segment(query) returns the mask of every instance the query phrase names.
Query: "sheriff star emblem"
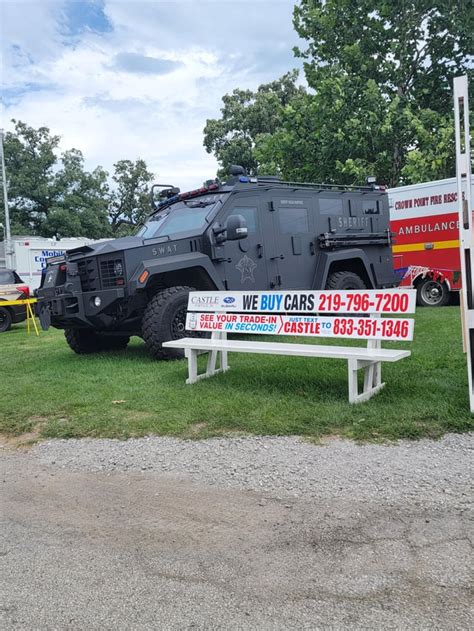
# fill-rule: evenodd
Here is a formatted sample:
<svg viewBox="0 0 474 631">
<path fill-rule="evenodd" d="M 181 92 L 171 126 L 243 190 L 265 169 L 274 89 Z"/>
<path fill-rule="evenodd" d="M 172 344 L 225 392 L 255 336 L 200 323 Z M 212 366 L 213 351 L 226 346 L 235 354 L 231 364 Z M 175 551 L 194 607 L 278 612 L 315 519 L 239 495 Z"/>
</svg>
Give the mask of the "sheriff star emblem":
<svg viewBox="0 0 474 631">
<path fill-rule="evenodd" d="M 257 265 L 251 258 L 246 255 L 244 255 L 239 261 L 235 267 L 240 271 L 241 275 L 241 284 L 248 280 L 255 283 L 254 270 L 257 266 Z"/>
</svg>

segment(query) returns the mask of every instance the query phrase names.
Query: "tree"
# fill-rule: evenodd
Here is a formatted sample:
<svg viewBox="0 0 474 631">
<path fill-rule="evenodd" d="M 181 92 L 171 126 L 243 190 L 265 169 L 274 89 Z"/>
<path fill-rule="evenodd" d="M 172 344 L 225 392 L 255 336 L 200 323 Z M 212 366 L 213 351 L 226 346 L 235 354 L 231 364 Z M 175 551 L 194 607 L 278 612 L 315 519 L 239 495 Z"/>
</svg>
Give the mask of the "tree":
<svg viewBox="0 0 474 631">
<path fill-rule="evenodd" d="M 279 79 L 267 84 L 260 85 L 256 92 L 249 90 L 236 89 L 230 94 L 225 95 L 222 100 L 224 105 L 221 111 L 222 115 L 220 119 L 208 119 L 204 131 L 204 145 L 208 153 L 214 153 L 220 164 L 219 176 L 224 177 L 228 174 L 230 165 L 238 164 L 244 167 L 249 174 L 256 174 L 258 167 L 258 162 L 254 154 L 254 148 L 257 137 L 261 134 L 272 134 L 281 127 L 283 109 L 297 96 L 304 92 L 303 88 L 296 85 L 298 74 L 296 70 L 287 73 Z"/>
<path fill-rule="evenodd" d="M 154 174 L 148 171 L 145 161 L 138 158 L 135 162 L 128 160 L 121 160 L 114 164 L 114 175 L 112 176 L 115 186 L 111 194 L 108 211 L 112 230 L 115 235 L 130 233 L 131 229 L 143 222 L 150 213 L 150 184 L 154 178 Z"/>
<path fill-rule="evenodd" d="M 472 23 L 474 12 L 472 4 L 447 0 L 301 0 L 294 10 L 294 26 L 306 45 L 295 49 L 295 54 L 302 59 L 309 89 L 296 88 L 295 82 L 284 100 L 275 99 L 267 109 L 262 106 L 259 87 L 257 93 L 238 91 L 225 96 L 221 119 L 208 121 L 205 131 L 205 147 L 214 153 L 225 171 L 231 161 L 244 164 L 251 173 L 277 173 L 288 179 L 297 180 L 362 184 L 367 175 L 375 175 L 379 182 L 392 186 L 451 176 L 454 172 L 454 135 L 452 121 L 452 80 L 454 76 L 472 71 L 469 66 Z M 252 126 L 254 111 L 263 115 L 255 117 L 261 124 Z"/>
<path fill-rule="evenodd" d="M 60 140 L 59 136 L 51 136 L 48 127 L 41 127 L 36 130 L 20 121 L 13 120 L 15 127 L 15 132 L 6 132 L 4 139 L 4 151 L 12 229 L 13 233 L 30 232 L 36 233 L 49 210 L 53 193 L 51 186 L 51 181 L 53 177 L 53 169 L 57 160 L 55 152 Z M 3 196 L 0 202 L 3 217 L 4 212 Z"/>
<path fill-rule="evenodd" d="M 390 159 L 390 173 L 385 175 L 387 183 L 395 186 L 402 179 L 412 179 L 417 176 L 411 167 L 423 157 L 423 178 L 453 175 L 453 161 L 448 159 L 445 152 L 442 162 L 437 159 L 437 142 L 428 142 L 428 135 L 442 140 L 444 149 L 451 144 L 452 81 L 454 76 L 470 71 L 468 67 L 472 42 L 471 28 L 474 8 L 461 0 L 362 0 L 355 2 L 348 0 L 301 0 L 294 10 L 294 24 L 299 36 L 307 41 L 306 49 L 295 49 L 296 55 L 304 59 L 305 74 L 309 85 L 316 91 L 316 99 L 324 82 L 343 79 L 348 85 L 346 100 L 356 99 L 365 92 L 370 82 L 374 82 L 386 103 L 383 130 L 387 131 L 385 149 Z M 348 155 L 348 160 L 360 160 L 358 143 Z M 364 145 L 363 137 L 359 136 L 360 144 Z"/>
<path fill-rule="evenodd" d="M 76 149 L 67 150 L 58 156 L 60 137 L 52 134 L 46 126 L 35 129 L 20 121 L 15 121 L 15 130 L 5 135 L 4 147 L 12 233 L 38 235 L 46 237 L 62 237 L 79 236 L 93 238 L 102 238 L 130 232 L 130 228 L 140 223 L 150 211 L 149 198 L 149 185 L 153 178 L 143 160 L 120 160 L 115 165 L 111 184 L 108 172 L 99 166 L 90 171 L 85 170 L 83 153 Z M 0 203 L 0 217 L 4 214 L 3 197 Z"/>
<path fill-rule="evenodd" d="M 294 24 L 299 36 L 308 42 L 306 50 L 295 49 L 296 55 L 306 60 L 304 66 L 309 85 L 317 89 L 320 80 L 341 72 L 363 84 L 372 78 L 391 101 L 395 96 L 416 103 L 419 108 L 427 108 L 446 113 L 452 111 L 451 87 L 454 76 L 466 70 L 472 47 L 472 32 L 473 6 L 463 0 L 367 0 L 301 0 L 294 10 Z"/>
<path fill-rule="evenodd" d="M 282 126 L 272 135 L 260 135 L 256 142 L 255 155 L 262 171 L 279 172 L 286 178 L 295 181 L 351 183 L 364 180 L 364 176 L 376 172 L 383 180 L 390 171 L 390 160 L 385 150 L 387 138 L 393 131 L 385 123 L 385 113 L 386 103 L 374 81 L 369 82 L 363 92 L 357 93 L 344 77 L 322 81 L 316 95 L 306 94 L 301 98 L 293 100 L 285 109 L 282 118 Z"/>
<path fill-rule="evenodd" d="M 35 129 L 20 121 L 14 121 L 16 130 L 5 135 L 4 149 L 10 212 L 13 233 L 24 233 L 52 237 L 84 236 L 94 238 L 100 238 L 110 235 L 110 228 L 107 218 L 108 193 L 107 172 L 98 167 L 91 172 L 85 171 L 82 153 L 74 149 L 65 152 L 58 158 L 59 136 L 52 135 L 47 127 Z"/>
<path fill-rule="evenodd" d="M 78 236 L 86 236 L 90 238 L 104 238 L 111 234 L 107 211 L 109 198 L 108 173 L 100 167 L 96 167 L 92 172 L 87 172 L 84 168 L 84 159 L 82 154 L 79 150 L 73 149 L 63 153 L 61 157 L 62 168 L 55 174 L 51 182 L 51 186 L 55 193 L 49 212 L 41 227 L 41 235 L 46 236 L 57 236 L 61 237 Z"/>
</svg>

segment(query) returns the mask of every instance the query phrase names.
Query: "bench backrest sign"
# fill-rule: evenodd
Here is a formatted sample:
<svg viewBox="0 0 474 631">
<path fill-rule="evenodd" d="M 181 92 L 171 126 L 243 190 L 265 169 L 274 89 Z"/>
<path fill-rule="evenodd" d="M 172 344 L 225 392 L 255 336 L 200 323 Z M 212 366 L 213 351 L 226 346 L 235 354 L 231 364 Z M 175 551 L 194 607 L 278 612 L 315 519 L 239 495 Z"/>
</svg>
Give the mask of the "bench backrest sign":
<svg viewBox="0 0 474 631">
<path fill-rule="evenodd" d="M 373 315 L 411 314 L 415 312 L 416 302 L 416 290 L 391 290 L 323 291 L 249 292 L 191 292 L 189 296 L 186 330 L 237 333 L 373 339 L 378 340 L 409 341 L 413 339 L 414 320 L 410 318 L 380 318 Z M 336 314 L 331 317 L 324 314 Z"/>
</svg>

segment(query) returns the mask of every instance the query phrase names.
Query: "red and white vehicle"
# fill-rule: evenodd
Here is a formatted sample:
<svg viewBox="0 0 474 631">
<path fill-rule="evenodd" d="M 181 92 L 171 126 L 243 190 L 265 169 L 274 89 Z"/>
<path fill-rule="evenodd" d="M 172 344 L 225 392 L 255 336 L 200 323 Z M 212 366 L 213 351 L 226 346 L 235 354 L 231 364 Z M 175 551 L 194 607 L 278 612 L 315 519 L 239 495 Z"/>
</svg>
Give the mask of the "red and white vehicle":
<svg viewBox="0 0 474 631">
<path fill-rule="evenodd" d="M 390 203 L 391 229 L 395 236 L 392 248 L 395 271 L 401 279 L 400 286 L 417 288 L 417 303 L 426 306 L 441 306 L 448 303 L 452 292 L 460 291 L 461 285 L 461 275 L 457 191 L 456 178 L 451 178 L 431 182 L 388 189 Z"/>
</svg>

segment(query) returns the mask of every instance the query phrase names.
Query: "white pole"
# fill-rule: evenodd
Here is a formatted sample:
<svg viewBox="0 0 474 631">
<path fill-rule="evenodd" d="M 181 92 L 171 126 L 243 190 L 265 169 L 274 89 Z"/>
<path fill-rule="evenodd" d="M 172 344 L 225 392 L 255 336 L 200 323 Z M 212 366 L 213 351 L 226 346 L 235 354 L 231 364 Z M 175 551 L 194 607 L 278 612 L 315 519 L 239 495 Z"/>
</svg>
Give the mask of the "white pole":
<svg viewBox="0 0 474 631">
<path fill-rule="evenodd" d="M 461 307 L 464 325 L 463 329 L 464 341 L 467 357 L 469 395 L 471 412 L 474 412 L 474 233 L 473 200 L 471 165 L 469 119 L 468 88 L 467 75 L 454 78 L 454 104 L 455 126 L 456 156 L 456 169 L 459 216 L 460 250 L 462 281 L 462 288 Z"/>
<path fill-rule="evenodd" d="M 2 176 L 5 220 L 4 224 L 5 228 L 4 247 L 5 245 L 5 262 L 7 268 L 12 268 L 12 263 L 11 238 L 10 225 L 9 208 L 8 204 L 7 185 L 5 164 L 4 155 L 4 147 L 3 143 L 4 133 L 3 129 L 0 129 L 0 148 L 1 158 Z"/>
</svg>

